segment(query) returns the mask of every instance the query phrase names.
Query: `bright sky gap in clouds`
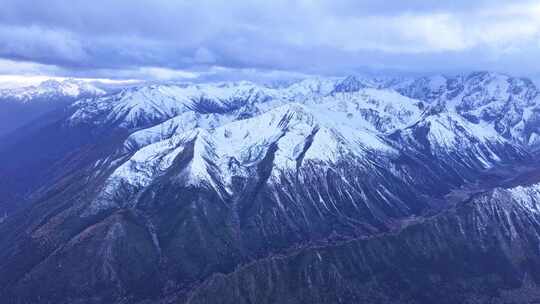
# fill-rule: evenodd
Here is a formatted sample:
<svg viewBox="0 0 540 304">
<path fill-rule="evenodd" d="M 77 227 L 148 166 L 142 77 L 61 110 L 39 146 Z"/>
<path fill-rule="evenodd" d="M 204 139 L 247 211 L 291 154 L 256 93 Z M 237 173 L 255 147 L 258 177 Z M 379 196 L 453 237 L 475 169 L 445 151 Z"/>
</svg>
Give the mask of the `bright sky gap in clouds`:
<svg viewBox="0 0 540 304">
<path fill-rule="evenodd" d="M 294 77 L 313 74 L 338 75 L 353 73 L 450 73 L 477 70 L 490 70 L 535 77 L 540 75 L 540 1 L 463 1 L 429 1 L 425 0 L 395 1 L 337 0 L 305 1 L 175 1 L 157 0 L 37 1 L 3 0 L 0 12 L 0 75 L 0 80 L 9 79 L 9 75 L 33 77 L 65 77 L 126 80 L 190 80 Z"/>
</svg>

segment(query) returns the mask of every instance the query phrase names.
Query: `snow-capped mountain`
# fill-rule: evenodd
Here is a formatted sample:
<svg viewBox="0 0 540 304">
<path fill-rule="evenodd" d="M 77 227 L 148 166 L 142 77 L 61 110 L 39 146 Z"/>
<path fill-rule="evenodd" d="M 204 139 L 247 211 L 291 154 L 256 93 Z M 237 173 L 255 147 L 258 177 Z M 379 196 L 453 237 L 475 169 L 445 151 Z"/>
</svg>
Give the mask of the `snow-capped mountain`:
<svg viewBox="0 0 540 304">
<path fill-rule="evenodd" d="M 72 124 L 87 122 L 102 124 L 115 124 L 134 131 L 127 138 L 121 153 L 132 155 L 110 175 L 101 193 L 89 207 L 92 213 L 130 203 L 125 201 L 118 206 L 120 188 L 138 193 L 173 170 L 185 186 L 205 186 L 222 195 L 234 195 L 234 180 L 248 179 L 254 174 L 253 170 L 267 160 L 268 154 L 272 153 L 272 163 L 269 177 L 280 179 L 280 175 L 300 171 L 307 163 L 322 168 L 330 168 L 344 161 L 359 163 L 382 161 L 392 164 L 403 153 L 419 154 L 458 169 L 453 172 L 433 174 L 457 174 L 465 178 L 475 171 L 494 167 L 499 163 L 526 158 L 527 152 L 520 141 L 505 137 L 488 120 L 473 121 L 449 101 L 457 103 L 457 98 L 436 102 L 428 98 L 414 99 L 402 95 L 392 88 L 381 87 L 380 82 L 361 80 L 351 76 L 338 80 L 310 79 L 282 88 L 270 88 L 247 82 L 224 84 L 143 87 L 127 90 L 117 95 L 95 100 L 84 100 L 74 105 L 76 110 L 70 118 Z M 180 173 L 173 167 L 173 161 L 189 150 L 192 159 Z M 396 180 L 410 173 L 389 165 L 388 169 Z M 535 94 L 522 96 L 514 89 L 506 98 L 535 98 Z M 362 170 L 376 170 L 366 164 Z M 474 84 L 477 80 L 473 77 L 469 77 Z M 413 81 L 411 88 L 418 85 Z"/>
<path fill-rule="evenodd" d="M 540 94 L 538 88 L 528 79 L 518 78 L 496 73 L 479 72 L 467 75 L 453 76 L 438 76 L 421 78 L 413 81 L 402 83 L 394 87 L 399 92 L 409 97 L 423 100 L 431 104 L 436 104 L 447 107 L 447 111 L 455 112 L 474 123 L 484 122 L 492 126 L 504 137 L 531 146 L 538 145 L 540 133 L 539 125 L 540 117 Z"/>
<path fill-rule="evenodd" d="M 131 88 L 124 90 L 118 94 L 96 99 L 82 100 L 73 106 L 78 109 L 71 118 L 71 122 L 110 123 L 119 123 L 123 126 L 130 128 L 137 128 L 147 126 L 176 116 L 186 112 L 194 112 L 202 114 L 228 114 L 232 112 L 242 112 L 246 115 L 251 115 L 288 102 L 295 102 L 316 101 L 329 94 L 334 86 L 334 82 L 326 79 L 308 79 L 283 88 L 272 88 L 246 81 L 229 83 L 220 83 L 192 85 L 188 84 L 178 85 L 156 85 Z"/>
<path fill-rule="evenodd" d="M 503 137 L 528 145 L 535 145 L 540 137 L 537 121 L 540 117 L 540 93 L 531 81 L 488 72 L 449 77 L 445 76 L 438 76 L 415 79 L 367 79 L 351 76 L 340 79 L 308 79 L 283 88 L 272 88 L 247 82 L 198 85 L 166 86 L 160 85 L 128 89 L 119 94 L 95 100 L 80 101 L 72 121 L 90 121 L 94 123 L 120 121 L 126 126 L 135 128 L 151 125 L 190 111 L 205 114 L 211 113 L 224 114 L 235 112 L 245 115 L 253 115 L 290 102 L 307 104 L 325 103 L 347 99 L 359 101 L 362 114 L 366 117 L 375 112 L 372 106 L 363 106 L 370 103 L 369 98 L 376 100 L 383 94 L 394 94 L 394 108 L 402 108 L 410 112 L 411 105 L 444 107 L 447 112 L 455 113 L 474 124 L 481 121 L 489 124 Z M 402 113 L 391 113 L 383 119 L 395 118 L 400 121 Z M 393 129 L 384 121 L 378 121 L 379 128 Z M 400 101 L 404 96 L 414 99 L 413 101 Z M 101 120 L 93 119 L 99 115 Z"/>
<path fill-rule="evenodd" d="M 52 80 L 53 79 L 44 81 L 38 85 L 32 86 L 13 88 L 14 89 L 6 88 L 0 90 L 0 100 L 7 100 L 25 102 L 29 102 L 33 100 L 45 100 L 53 98 L 74 98 L 91 97 L 103 95 L 107 92 L 87 82 L 72 79 L 68 79 L 60 81 Z"/>
<path fill-rule="evenodd" d="M 89 83 L 71 79 L 61 81 L 53 80 L 47 80 L 36 86 L 32 86 L 0 89 L 0 136 L 10 133 L 18 129 L 35 120 L 39 117 L 63 108 L 78 99 L 83 98 L 88 98 L 105 95 L 105 91 Z"/>
<path fill-rule="evenodd" d="M 0 225 L 0 273 L 9 273 L 9 277 L 0 276 L 0 295 L 22 303 L 46 299 L 52 303 L 174 303 L 262 303 L 292 299 L 307 303 L 362 302 L 366 297 L 383 303 L 403 301 L 420 289 L 429 291 L 425 301 L 443 298 L 445 290 L 464 290 L 447 303 L 480 298 L 497 283 L 509 290 L 531 285 L 540 261 L 537 250 L 540 240 L 539 183 L 540 164 L 536 161 L 539 133 L 540 91 L 528 80 L 492 73 L 473 73 L 468 75 L 423 77 L 418 79 L 350 77 L 308 79 L 287 85 L 269 86 L 247 82 L 139 86 L 108 95 L 78 100 L 49 125 L 40 126 L 8 148 L 0 147 L 0 159 L 10 159 L 0 167 L 0 197 L 28 197 L 27 212 L 16 212 L 16 207 L 9 208 Z M 395 290 L 395 282 L 409 287 Z M 500 271 L 491 265 L 506 265 Z"/>
<path fill-rule="evenodd" d="M 392 140 L 392 133 L 403 135 L 408 134 L 407 145 L 423 149 L 444 150 L 461 149 L 465 146 L 479 151 L 476 156 L 485 166 L 491 166 L 493 161 L 501 159 L 493 151 L 494 146 L 514 145 L 516 150 L 537 145 L 535 139 L 538 135 L 538 91 L 531 82 L 498 74 L 476 73 L 466 76 L 459 76 L 452 78 L 440 76 L 413 80 L 368 80 L 352 76 L 341 79 L 309 79 L 280 88 L 272 88 L 247 82 L 173 86 L 153 86 L 128 89 L 118 94 L 102 98 L 82 100 L 74 105 L 75 113 L 69 118 L 70 124 L 115 124 L 133 131 L 126 142 L 126 146 L 139 148 L 163 140 L 167 140 L 175 135 L 201 128 L 213 134 L 216 129 L 239 120 L 256 123 L 257 119 L 266 113 L 295 104 L 295 109 L 303 109 L 316 120 L 315 126 L 330 125 L 330 130 L 345 139 L 352 134 L 365 134 L 360 142 L 373 143 L 371 137 Z M 419 130 L 426 130 L 425 140 L 411 139 L 412 134 L 420 136 Z M 246 129 L 257 129 L 248 125 Z M 228 144 L 243 145 L 239 142 Z"/>
<path fill-rule="evenodd" d="M 364 160 L 376 155 L 390 163 L 406 151 L 415 155 L 420 154 L 459 169 L 451 173 L 467 177 L 472 171 L 490 168 L 502 162 L 519 160 L 527 154 L 520 140 L 506 137 L 488 120 L 474 120 L 461 108 L 470 98 L 468 93 L 461 93 L 450 99 L 440 91 L 448 87 L 442 77 L 429 79 L 432 93 L 419 96 L 415 91 L 426 79 L 397 83 L 406 87 L 394 88 L 396 81 L 371 81 L 351 76 L 342 79 L 309 79 L 280 88 L 268 87 L 247 82 L 194 85 L 158 85 L 128 89 L 116 95 L 95 99 L 82 100 L 74 105 L 74 114 L 68 119 L 71 125 L 83 124 L 114 125 L 132 130 L 120 151 L 121 155 L 132 155 L 110 175 L 102 193 L 89 207 L 95 211 L 118 206 L 117 191 L 128 186 L 134 192 L 142 191 L 157 179 L 161 179 L 172 168 L 174 159 L 189 149 L 193 162 L 175 175 L 181 175 L 185 185 L 205 185 L 224 195 L 233 195 L 233 179 L 249 178 L 254 168 L 266 160 L 268 153 L 272 150 L 273 164 L 269 175 L 277 177 L 282 173 L 298 171 L 304 163 L 315 163 L 319 166 L 330 167 L 350 158 Z M 498 100 L 530 99 L 529 104 L 533 106 L 536 95 L 508 87 L 492 88 L 516 81 L 498 75 L 487 77 L 479 87 L 488 86 L 485 97 L 490 103 L 496 99 L 492 95 L 498 94 Z M 467 77 L 466 92 L 473 92 L 479 76 L 475 74 Z M 392 167 L 396 179 L 408 174 Z M 476 102 L 468 109 L 484 107 L 485 103 Z M 437 100 L 430 98 L 434 94 L 440 94 Z M 414 99 L 406 97 L 398 92 L 418 98 Z M 522 83 L 526 90 L 535 90 Z"/>
</svg>

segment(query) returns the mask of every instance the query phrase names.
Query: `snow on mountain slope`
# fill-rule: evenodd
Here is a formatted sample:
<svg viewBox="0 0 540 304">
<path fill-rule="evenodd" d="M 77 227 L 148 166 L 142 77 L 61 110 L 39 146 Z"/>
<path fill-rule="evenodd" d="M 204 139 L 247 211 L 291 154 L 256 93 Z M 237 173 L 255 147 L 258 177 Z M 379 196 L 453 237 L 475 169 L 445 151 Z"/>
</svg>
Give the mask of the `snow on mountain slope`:
<svg viewBox="0 0 540 304">
<path fill-rule="evenodd" d="M 497 132 L 493 126 L 485 121 L 471 122 L 464 118 L 456 112 L 450 111 L 444 111 L 435 114 L 427 115 L 412 126 L 398 132 L 405 140 L 400 145 L 415 147 L 420 151 L 426 151 L 440 160 L 450 163 L 458 163 L 463 164 L 469 167 L 474 167 L 486 169 L 494 166 L 502 161 L 507 161 L 526 153 L 518 144 L 517 146 Z"/>
<path fill-rule="evenodd" d="M 231 95 L 223 94 L 219 96 L 204 95 L 215 104 L 224 103 L 233 98 L 237 101 L 237 106 L 227 108 L 221 107 L 213 112 L 202 111 L 191 103 L 198 101 L 195 94 L 186 95 L 186 90 L 179 90 L 175 87 L 167 87 L 174 91 L 174 96 L 160 88 L 157 93 L 152 95 L 137 91 L 129 97 L 130 102 L 126 101 L 124 97 L 111 97 L 111 101 L 117 99 L 115 107 L 111 113 L 116 113 L 115 116 L 108 115 L 107 120 L 119 120 L 126 126 L 146 125 L 154 121 L 158 121 L 173 117 L 152 127 L 135 132 L 128 139 L 125 145 L 138 147 L 171 137 L 176 132 L 182 132 L 191 128 L 200 127 L 204 129 L 215 128 L 225 123 L 256 116 L 276 108 L 293 102 L 302 104 L 315 111 L 324 112 L 320 119 L 327 117 L 337 123 L 351 126 L 355 129 L 367 129 L 377 132 L 387 132 L 410 125 L 419 119 L 424 109 L 424 104 L 401 95 L 394 91 L 388 90 L 381 90 L 366 88 L 356 92 L 334 93 L 330 94 L 329 81 L 322 81 L 318 79 L 310 79 L 290 86 L 281 92 L 263 87 L 257 89 L 251 88 L 252 92 L 258 90 L 257 97 L 250 99 L 253 95 L 246 94 L 236 91 Z M 102 111 L 106 113 L 110 109 L 106 106 L 102 109 L 96 109 L 88 106 L 83 108 L 71 118 L 93 117 L 82 111 L 88 110 L 92 113 Z M 171 102 L 164 104 L 163 99 Z M 141 94 L 140 98 L 132 97 Z M 133 115 L 124 114 L 127 112 Z"/>
<path fill-rule="evenodd" d="M 339 78 L 320 78 L 310 78 L 294 83 L 287 87 L 282 89 L 284 97 L 289 100 L 298 102 L 310 99 L 317 99 L 326 96 L 331 93 L 334 89 L 337 81 L 339 81 Z"/>
<path fill-rule="evenodd" d="M 524 186 L 518 186 L 500 191 L 496 193 L 500 195 L 502 191 L 504 193 L 505 191 L 509 193 L 511 198 L 517 202 L 520 206 L 533 214 L 540 215 L 540 183 Z"/>
<path fill-rule="evenodd" d="M 156 136 L 160 128 L 165 134 L 154 138 L 165 138 L 172 135 L 171 130 L 178 124 L 186 123 L 179 115 L 190 112 L 198 113 L 200 118 L 185 118 L 195 124 L 198 119 L 215 121 L 209 122 L 214 127 L 222 124 L 216 121 L 229 121 L 251 117 L 291 102 L 301 103 L 311 107 L 321 104 L 328 104 L 327 110 L 347 112 L 348 121 L 368 122 L 375 131 L 388 132 L 408 126 L 417 121 L 429 104 L 443 106 L 475 124 L 480 121 L 488 123 L 504 137 L 522 143 L 537 143 L 540 114 L 537 91 L 530 81 L 492 73 L 474 73 L 466 76 L 447 77 L 441 76 L 422 78 L 413 81 L 404 79 L 388 80 L 368 80 L 352 76 L 344 79 L 334 78 L 314 78 L 298 82 L 283 88 L 272 88 L 248 82 L 222 83 L 194 85 L 160 85 L 128 89 L 116 95 L 96 99 L 82 100 L 75 105 L 76 111 L 71 118 L 71 122 L 117 123 L 130 129 L 136 129 L 156 126 L 148 131 Z M 143 141 L 143 133 L 132 136 Z M 156 125 L 175 117 L 165 125 Z M 220 116 L 229 116 L 225 120 Z"/>
<path fill-rule="evenodd" d="M 159 175 L 166 171 L 173 163 L 176 156 L 185 148 L 185 144 L 192 141 L 198 134 L 198 129 L 179 134 L 171 138 L 142 148 L 135 153 L 131 158 L 116 169 L 112 175 L 108 178 L 107 183 L 101 191 L 98 197 L 91 205 L 87 213 L 90 214 L 117 205 L 117 201 L 122 201 L 130 199 L 123 196 L 132 188 L 140 188 L 149 185 L 154 177 Z"/>
<path fill-rule="evenodd" d="M 0 137 L 12 133 L 26 125 L 32 123 L 42 116 L 47 115 L 65 107 L 80 98 L 99 96 L 106 94 L 106 92 L 86 82 L 68 79 L 63 81 L 49 80 L 35 86 L 16 87 L 0 89 Z"/>
<path fill-rule="evenodd" d="M 294 169 L 299 158 L 303 152 L 304 161 L 313 160 L 333 163 L 346 154 L 361 156 L 365 150 L 374 150 L 388 152 L 393 152 L 376 134 L 363 127 L 367 124 L 361 123 L 348 123 L 345 112 L 332 112 L 320 107 L 308 107 L 304 105 L 292 103 L 275 109 L 253 118 L 234 122 L 225 125 L 217 129 L 213 138 L 216 144 L 216 152 L 224 158 L 233 157 L 242 164 L 249 164 L 260 160 L 270 146 L 277 144 L 274 163 L 278 169 Z M 310 146 L 306 148 L 308 139 Z"/>
<path fill-rule="evenodd" d="M 116 122 L 127 128 L 135 129 L 166 120 L 187 111 L 193 111 L 203 114 L 214 113 L 219 114 L 228 113 L 241 109 L 245 115 L 253 115 L 290 102 L 309 103 L 315 103 L 332 94 L 339 93 L 334 88 L 351 85 L 350 77 L 343 80 L 336 78 L 313 78 L 297 82 L 283 88 L 273 88 L 245 81 L 228 83 L 193 84 L 175 85 L 157 85 L 137 87 L 124 90 L 118 94 L 91 100 L 82 100 L 75 105 L 76 112 L 70 117 L 73 123 L 87 122 L 96 123 L 107 123 Z M 348 89 L 348 93 L 357 94 L 359 89 L 369 87 L 362 83 L 363 85 Z"/>
<path fill-rule="evenodd" d="M 184 185 L 205 185 L 219 192 L 231 192 L 233 176 L 249 177 L 260 163 L 271 153 L 272 157 L 271 177 L 278 178 L 282 172 L 298 170 L 303 164 L 312 162 L 322 167 L 328 167 L 348 157 L 363 159 L 370 153 L 385 155 L 388 160 L 397 157 L 402 149 L 425 153 L 450 166 L 457 164 L 470 168 L 484 169 L 520 156 L 523 150 L 497 129 L 497 125 L 486 119 L 472 119 L 463 111 L 463 107 L 473 95 L 475 102 L 469 105 L 470 113 L 489 105 L 497 105 L 503 98 L 520 99 L 523 104 L 535 105 L 528 100 L 531 94 L 511 88 L 515 83 L 498 74 L 490 78 L 484 75 L 479 85 L 479 74 L 467 77 L 467 87 L 453 99 L 446 99 L 449 81 L 442 76 L 410 82 L 404 81 L 367 81 L 352 77 L 344 79 L 309 79 L 281 88 L 271 88 L 247 82 L 189 85 L 148 86 L 126 90 L 116 95 L 80 101 L 77 105 L 78 109 L 71 118 L 71 122 L 90 121 L 94 123 L 115 122 L 124 127 L 134 130 L 124 143 L 125 153 L 133 155 L 111 175 L 101 201 L 112 201 L 109 196 L 126 186 L 136 192 L 170 170 L 181 170 L 175 173 Z M 373 87 L 387 83 L 416 86 L 428 84 L 429 96 L 439 96 L 437 101 L 424 97 L 423 101 L 405 96 L 392 89 Z M 173 159 L 180 158 L 189 160 L 188 165 L 180 169 L 173 169 Z M 473 89 L 475 83 L 482 89 Z"/>
<path fill-rule="evenodd" d="M 222 113 L 231 111 L 256 102 L 262 102 L 274 98 L 275 90 L 264 88 L 248 82 L 207 84 L 197 85 L 157 85 L 127 89 L 118 94 L 94 100 L 84 100 L 75 105 L 77 110 L 71 118 L 72 123 L 85 122 L 99 123 L 116 122 L 125 127 L 134 128 L 151 125 L 156 122 L 160 122 L 185 112 L 192 111 L 200 113 Z"/>
<path fill-rule="evenodd" d="M 431 144 L 435 146 L 445 146 L 446 148 L 450 148 L 458 146 L 463 143 L 462 140 L 474 138 L 480 142 L 498 141 L 499 142 L 508 142 L 500 136 L 492 126 L 484 122 L 472 123 L 466 120 L 455 113 L 446 113 L 439 115 L 429 116 L 425 121 L 430 124 L 429 140 Z"/>
<path fill-rule="evenodd" d="M 404 95 L 425 101 L 431 104 L 438 104 L 447 107 L 449 111 L 454 111 L 472 122 L 482 121 L 490 124 L 501 135 L 518 143 L 533 146 L 538 144 L 537 139 L 540 133 L 540 94 L 534 83 L 527 79 L 511 77 L 503 74 L 484 72 L 478 72 L 465 75 L 424 77 L 408 83 L 402 83 L 394 88 Z"/>
<path fill-rule="evenodd" d="M 522 116 L 529 120 L 536 115 L 535 88 L 528 87 L 528 81 L 511 79 L 504 75 L 478 73 L 451 79 L 440 76 L 409 81 L 403 79 L 394 81 L 387 80 L 369 81 L 360 78 L 330 79 L 319 78 L 309 79 L 282 88 L 272 88 L 247 82 L 188 85 L 158 85 L 127 89 L 118 94 L 101 98 L 82 100 L 75 105 L 77 110 L 70 119 L 74 123 L 88 121 L 92 123 L 115 123 L 134 131 L 124 143 L 125 153 L 134 155 L 111 175 L 106 193 L 113 193 L 120 187 L 144 188 L 157 177 L 170 170 L 174 159 L 188 152 L 189 165 L 177 173 L 186 185 L 209 185 L 217 191 L 232 189 L 232 176 L 250 176 L 255 166 L 263 161 L 270 152 L 272 156 L 272 176 L 277 177 L 283 170 L 296 171 L 303 163 L 313 161 L 322 166 L 329 166 L 346 157 L 364 158 L 368 151 L 389 155 L 398 155 L 400 149 L 411 149 L 434 156 L 440 161 L 478 169 L 493 167 L 499 162 L 518 157 L 524 151 L 514 144 L 513 138 L 500 131 L 499 126 L 483 114 L 488 108 L 507 118 L 510 112 L 504 112 L 509 103 L 525 107 Z M 397 86 L 396 91 L 383 85 Z"/>
<path fill-rule="evenodd" d="M 408 98 L 392 90 L 384 89 L 363 88 L 358 91 L 341 93 L 335 93 L 322 99 L 324 104 L 325 103 L 331 111 L 330 113 L 338 111 L 347 113 L 349 120 L 357 122 L 362 121 L 367 121 L 372 129 L 381 132 L 388 132 L 398 128 L 403 128 L 417 121 L 424 110 L 424 105 L 422 102 Z"/>
<path fill-rule="evenodd" d="M 11 89 L 4 89 L 0 90 L 0 99 L 5 99 L 14 100 L 22 102 L 27 102 L 36 99 L 42 99 L 58 97 L 67 97 L 74 98 L 104 95 L 106 92 L 103 90 L 98 88 L 87 82 L 70 79 L 61 81 L 51 80 L 45 81 L 38 85 Z"/>
<path fill-rule="evenodd" d="M 231 189 L 233 176 L 249 177 L 251 173 L 266 157 L 272 149 L 273 157 L 272 173 L 277 179 L 281 171 L 294 171 L 307 162 L 313 162 L 328 167 L 346 157 L 354 157 L 363 158 L 369 152 L 397 155 L 397 151 L 386 143 L 368 122 L 359 117 L 355 120 L 351 119 L 346 111 L 334 111 L 325 104 L 318 104 L 309 108 L 303 104 L 290 103 L 251 118 L 224 123 L 227 117 L 222 120 L 207 120 L 208 125 L 193 123 L 186 119 L 186 125 L 172 127 L 172 134 L 169 138 L 149 144 L 138 151 L 112 174 L 108 183 L 93 209 L 98 210 L 108 202 L 115 201 L 110 197 L 119 192 L 119 188 L 128 186 L 137 189 L 148 185 L 172 166 L 174 159 L 184 152 L 191 151 L 189 164 L 178 175 L 185 185 L 208 185 L 219 192 L 223 187 L 227 192 Z M 149 142 L 161 137 L 164 133 L 145 130 L 133 133 L 131 142 L 142 143 L 136 139 L 143 137 Z M 169 121 L 151 129 L 160 128 L 173 123 Z M 210 125 L 217 121 L 224 124 L 216 127 Z M 191 115 L 181 115 L 182 118 L 195 117 Z M 152 140 L 148 140 L 149 133 L 153 136 Z"/>
<path fill-rule="evenodd" d="M 128 137 L 124 144 L 127 150 L 131 151 L 135 151 L 140 148 L 150 144 L 170 138 L 176 134 L 180 134 L 193 129 L 199 128 L 209 130 L 214 129 L 224 124 L 232 121 L 238 119 L 238 116 L 234 114 L 217 114 L 215 113 L 203 114 L 192 111 L 181 113 L 181 114 L 152 127 L 140 130 L 133 133 Z"/>
<path fill-rule="evenodd" d="M 368 85 L 358 77 L 354 76 L 349 76 L 337 83 L 332 91 L 332 93 L 347 93 L 356 92 L 367 87 L 368 87 Z"/>
</svg>

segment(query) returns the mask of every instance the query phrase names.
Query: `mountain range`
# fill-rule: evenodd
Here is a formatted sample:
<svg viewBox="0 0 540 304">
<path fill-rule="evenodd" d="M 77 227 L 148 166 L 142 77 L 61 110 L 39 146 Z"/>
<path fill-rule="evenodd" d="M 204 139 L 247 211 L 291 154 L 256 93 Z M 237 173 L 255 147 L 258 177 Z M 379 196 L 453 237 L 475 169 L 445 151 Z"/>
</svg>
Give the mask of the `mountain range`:
<svg viewBox="0 0 540 304">
<path fill-rule="evenodd" d="M 540 146 L 540 90 L 530 80 L 497 73 L 479 72 L 460 75 L 413 78 L 360 77 L 310 78 L 287 85 L 271 86 L 244 81 L 194 84 L 141 85 L 112 93 L 68 82 L 41 84 L 52 89 L 36 88 L 0 92 L 22 104 L 40 103 L 39 99 L 64 100 L 56 95 L 71 97 L 61 107 L 26 122 L 0 141 L 0 221 L 0 297 L 7 303 L 441 303 L 529 303 L 540 300 L 540 180 L 538 154 Z"/>
<path fill-rule="evenodd" d="M 78 99 L 104 95 L 107 92 L 92 84 L 74 79 L 67 79 L 62 81 L 54 80 L 48 80 L 43 82 L 38 85 L 12 88 L 0 88 L 0 137 L 14 131 L 18 128 L 23 126 L 43 115 L 54 110 L 57 110 L 65 106 Z"/>
</svg>

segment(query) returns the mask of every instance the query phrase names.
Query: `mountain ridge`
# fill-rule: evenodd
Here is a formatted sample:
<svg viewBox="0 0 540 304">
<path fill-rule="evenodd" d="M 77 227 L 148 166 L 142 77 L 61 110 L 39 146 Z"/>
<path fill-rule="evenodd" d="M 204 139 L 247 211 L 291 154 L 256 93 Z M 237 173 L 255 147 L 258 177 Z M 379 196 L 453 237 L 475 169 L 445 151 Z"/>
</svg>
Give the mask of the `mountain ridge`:
<svg viewBox="0 0 540 304">
<path fill-rule="evenodd" d="M 44 81 L 37 85 L 14 88 L 8 88 L 0 89 L 0 100 L 15 100 L 23 103 L 30 102 L 33 100 L 40 100 L 54 97 L 52 98 L 68 97 L 73 98 L 92 97 L 106 94 L 107 92 L 87 82 L 73 79 L 67 79 L 60 81 L 52 79 L 48 80 Z"/>
</svg>

